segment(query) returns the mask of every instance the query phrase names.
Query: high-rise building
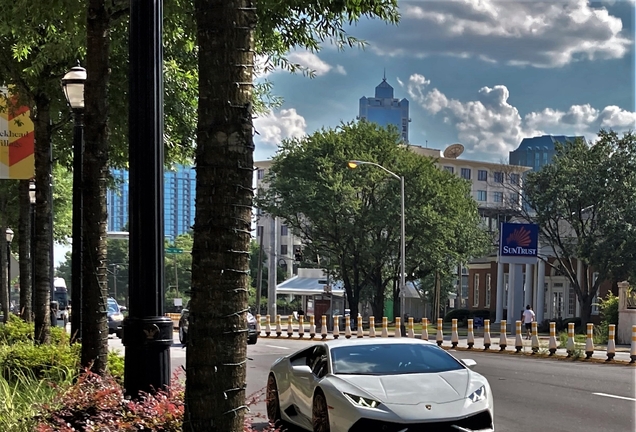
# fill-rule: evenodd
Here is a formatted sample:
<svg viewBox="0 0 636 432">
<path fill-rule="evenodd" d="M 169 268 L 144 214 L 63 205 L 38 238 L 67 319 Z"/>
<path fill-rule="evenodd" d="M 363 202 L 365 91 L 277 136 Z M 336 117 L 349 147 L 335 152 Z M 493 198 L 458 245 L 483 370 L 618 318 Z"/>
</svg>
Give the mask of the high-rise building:
<svg viewBox="0 0 636 432">
<path fill-rule="evenodd" d="M 383 80 L 375 89 L 375 97 L 362 97 L 359 101 L 359 119 L 364 119 L 370 122 L 374 122 L 381 126 L 395 125 L 400 133 L 402 138 L 405 143 L 409 143 L 409 101 L 405 98 L 401 100 L 394 98 L 394 89 L 386 80 L 386 75 Z"/>
<path fill-rule="evenodd" d="M 561 143 L 572 142 L 578 139 L 586 139 L 582 136 L 546 135 L 536 137 L 524 138 L 516 150 L 509 152 L 509 161 L 510 165 L 526 166 L 531 167 L 536 172 L 543 166 L 550 163 L 556 152 L 555 147 L 555 143 Z"/>
<path fill-rule="evenodd" d="M 194 168 L 181 165 L 177 165 L 174 170 L 165 170 L 164 175 L 164 235 L 172 241 L 176 237 L 189 231 L 194 223 L 195 209 L 196 174 Z M 116 183 L 114 188 L 109 190 L 107 194 L 108 218 L 108 231 L 120 231 L 127 226 L 129 219 L 129 174 L 127 170 L 112 170 L 111 173 Z"/>
</svg>

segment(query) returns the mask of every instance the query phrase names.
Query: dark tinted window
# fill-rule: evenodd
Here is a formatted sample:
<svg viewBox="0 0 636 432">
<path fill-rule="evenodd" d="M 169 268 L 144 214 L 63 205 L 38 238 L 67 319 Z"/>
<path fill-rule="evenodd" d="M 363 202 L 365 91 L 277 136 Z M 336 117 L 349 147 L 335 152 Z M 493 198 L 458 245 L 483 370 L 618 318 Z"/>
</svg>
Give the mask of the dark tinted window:
<svg viewBox="0 0 636 432">
<path fill-rule="evenodd" d="M 460 363 L 442 349 L 434 345 L 420 344 L 399 344 L 362 345 L 331 348 L 331 355 L 334 374 L 391 375 L 395 374 L 434 373 L 463 369 Z"/>
</svg>

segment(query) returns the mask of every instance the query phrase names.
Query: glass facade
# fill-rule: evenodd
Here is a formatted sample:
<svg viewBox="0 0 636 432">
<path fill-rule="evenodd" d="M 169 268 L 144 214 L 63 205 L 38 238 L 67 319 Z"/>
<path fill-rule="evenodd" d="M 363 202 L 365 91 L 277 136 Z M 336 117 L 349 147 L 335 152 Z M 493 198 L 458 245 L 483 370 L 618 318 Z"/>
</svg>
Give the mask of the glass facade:
<svg viewBox="0 0 636 432">
<path fill-rule="evenodd" d="M 358 118 L 376 123 L 381 126 L 385 127 L 389 125 L 394 125 L 397 129 L 405 143 L 409 142 L 408 132 L 410 119 L 409 116 L 409 101 L 405 98 L 401 100 L 394 98 L 394 92 L 393 87 L 388 84 L 385 77 L 380 84 L 375 89 L 375 97 L 362 97 L 359 101 L 359 114 Z"/>
<path fill-rule="evenodd" d="M 189 232 L 194 223 L 195 209 L 196 175 L 194 168 L 179 165 L 173 170 L 165 170 L 164 175 L 164 235 L 172 241 L 176 236 Z M 129 181 L 128 170 L 112 170 L 111 174 L 115 180 L 115 187 L 107 192 L 108 220 L 108 231 L 122 231 L 128 225 L 129 213 Z"/>
</svg>

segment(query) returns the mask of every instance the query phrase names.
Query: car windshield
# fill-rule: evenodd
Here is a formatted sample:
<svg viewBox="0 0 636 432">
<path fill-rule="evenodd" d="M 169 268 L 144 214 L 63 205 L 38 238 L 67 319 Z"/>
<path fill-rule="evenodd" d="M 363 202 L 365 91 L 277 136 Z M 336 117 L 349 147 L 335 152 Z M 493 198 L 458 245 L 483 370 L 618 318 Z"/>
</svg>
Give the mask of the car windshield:
<svg viewBox="0 0 636 432">
<path fill-rule="evenodd" d="M 335 347 L 331 349 L 331 357 L 334 374 L 379 375 L 387 375 L 425 373 L 436 373 L 462 369 L 461 363 L 437 346 L 424 344 L 406 344 L 394 343 L 392 344 L 362 345 Z"/>
<path fill-rule="evenodd" d="M 108 312 L 114 313 L 118 313 L 120 312 L 119 307 L 117 303 L 113 301 L 108 301 Z"/>
</svg>

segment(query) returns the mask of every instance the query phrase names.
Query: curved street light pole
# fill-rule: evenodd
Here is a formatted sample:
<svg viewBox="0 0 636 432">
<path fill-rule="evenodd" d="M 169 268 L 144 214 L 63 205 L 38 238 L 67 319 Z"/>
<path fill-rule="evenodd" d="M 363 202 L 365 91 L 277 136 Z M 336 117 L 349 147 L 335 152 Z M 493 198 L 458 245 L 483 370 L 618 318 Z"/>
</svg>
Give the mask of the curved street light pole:
<svg viewBox="0 0 636 432">
<path fill-rule="evenodd" d="M 350 169 L 354 169 L 361 165 L 372 165 L 383 170 L 396 179 L 400 180 L 401 186 L 401 233 L 400 256 L 400 314 L 405 315 L 405 300 L 406 296 L 405 287 L 405 276 L 406 272 L 405 265 L 405 189 L 404 185 L 405 183 L 404 176 L 400 176 L 379 164 L 372 162 L 356 160 L 350 160 L 347 164 Z"/>
</svg>

